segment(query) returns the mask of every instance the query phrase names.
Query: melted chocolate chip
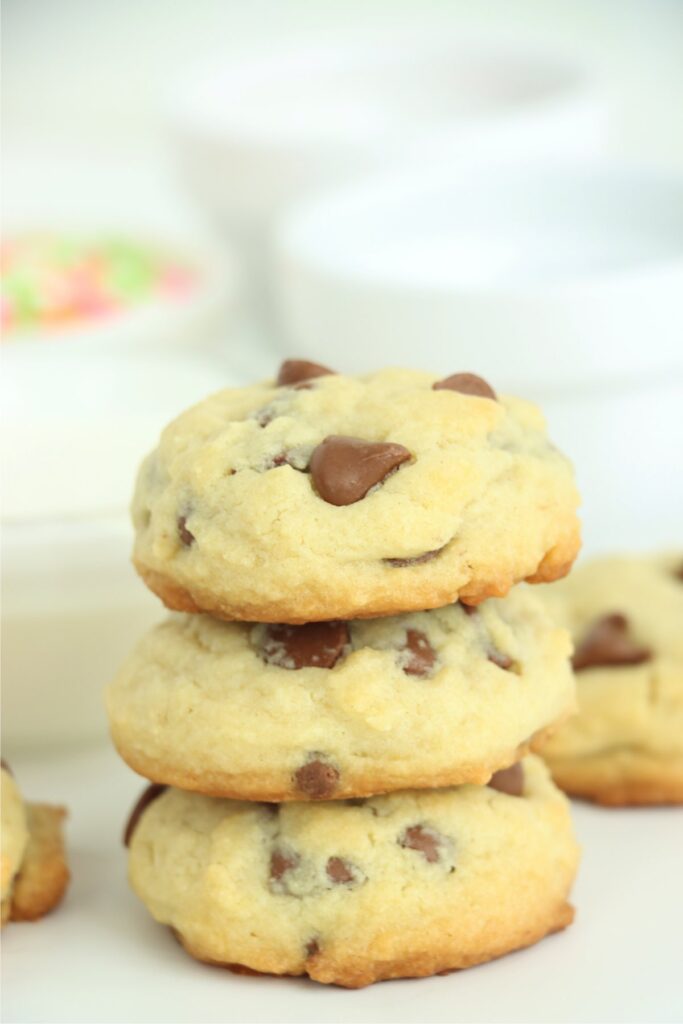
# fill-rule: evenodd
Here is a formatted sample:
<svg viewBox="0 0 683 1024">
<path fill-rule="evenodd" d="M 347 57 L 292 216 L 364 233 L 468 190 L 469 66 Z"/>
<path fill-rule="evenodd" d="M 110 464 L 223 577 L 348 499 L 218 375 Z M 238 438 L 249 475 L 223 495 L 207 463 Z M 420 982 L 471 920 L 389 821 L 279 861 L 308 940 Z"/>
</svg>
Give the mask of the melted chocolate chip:
<svg viewBox="0 0 683 1024">
<path fill-rule="evenodd" d="M 459 602 L 461 607 L 465 614 L 469 617 L 474 617 L 478 615 L 478 607 L 475 605 L 470 605 L 463 602 Z"/>
<path fill-rule="evenodd" d="M 439 862 L 441 841 L 437 833 L 424 825 L 417 825 L 407 828 L 399 839 L 399 846 L 420 852 L 429 863 Z"/>
<path fill-rule="evenodd" d="M 629 634 L 629 621 L 623 614 L 615 613 L 603 616 L 592 625 L 578 646 L 572 659 L 573 669 L 578 672 L 593 667 L 627 665 L 636 665 L 649 660 L 652 656 L 650 649 L 635 642 Z"/>
<path fill-rule="evenodd" d="M 513 660 L 506 654 L 491 645 L 487 652 L 487 656 L 488 660 L 503 670 L 509 670 L 513 665 Z"/>
<path fill-rule="evenodd" d="M 317 939 L 312 939 L 308 941 L 305 947 L 306 955 L 307 958 L 313 957 L 319 953 L 320 949 Z"/>
<path fill-rule="evenodd" d="M 299 856 L 293 853 L 287 853 L 280 849 L 276 849 L 271 853 L 269 872 L 271 881 L 279 883 L 287 872 L 296 868 L 299 862 Z"/>
<path fill-rule="evenodd" d="M 402 568 L 422 564 L 430 561 L 435 558 L 443 551 L 445 546 L 429 551 L 417 556 L 404 558 L 386 558 L 382 560 L 392 567 Z"/>
<path fill-rule="evenodd" d="M 335 372 L 320 364 L 304 360 L 290 359 L 292 360 L 285 360 L 280 367 L 276 382 L 278 386 L 282 386 L 293 385 L 326 375 L 333 375 Z"/>
<path fill-rule="evenodd" d="M 487 785 L 490 787 L 508 795 L 519 797 L 523 795 L 524 789 L 524 770 L 520 761 L 507 768 L 500 770 L 494 773 Z"/>
<path fill-rule="evenodd" d="M 267 406 L 253 414 L 253 416 L 260 428 L 264 428 L 277 417 L 276 411 L 271 406 Z"/>
<path fill-rule="evenodd" d="M 277 453 L 267 460 L 264 466 L 264 470 L 269 470 L 287 465 L 302 472 L 306 467 L 299 453 L 292 451 L 282 451 Z"/>
<path fill-rule="evenodd" d="M 328 859 L 326 866 L 326 872 L 328 877 L 333 883 L 343 885 L 349 884 L 355 882 L 355 877 L 353 871 L 348 863 L 344 859 L 335 856 Z"/>
<path fill-rule="evenodd" d="M 495 392 L 487 382 L 482 378 L 474 374 L 468 373 L 457 373 L 437 382 L 433 386 L 433 390 L 452 390 L 467 395 L 489 398 L 495 400 L 497 396 Z"/>
<path fill-rule="evenodd" d="M 406 642 L 402 650 L 404 652 L 402 666 L 405 673 L 413 676 L 426 677 L 430 675 L 436 662 L 436 653 L 425 634 L 421 631 L 409 628 L 406 632 Z"/>
<path fill-rule="evenodd" d="M 317 758 L 308 762 L 297 770 L 294 775 L 294 781 L 298 791 L 314 799 L 326 799 L 332 796 L 338 787 L 340 775 L 338 769 L 331 764 Z"/>
<path fill-rule="evenodd" d="M 683 561 L 678 567 L 678 568 L 674 570 L 674 577 L 679 580 L 683 582 Z"/>
<path fill-rule="evenodd" d="M 269 470 L 287 465 L 296 470 L 303 472 L 307 470 L 308 466 L 308 452 L 299 447 L 280 451 L 275 453 L 266 460 L 263 466 L 264 470 Z"/>
<path fill-rule="evenodd" d="M 123 841 L 125 846 L 128 847 L 141 817 L 150 804 L 156 800 L 166 790 L 167 786 L 160 784 L 154 783 L 147 786 L 134 806 L 129 817 L 124 833 Z"/>
<path fill-rule="evenodd" d="M 375 443 L 352 437 L 334 435 L 328 437 L 314 449 L 310 462 L 312 481 L 317 492 L 324 501 L 337 506 L 346 506 L 361 500 L 375 486 L 380 484 L 403 463 L 410 459 L 410 452 L 402 445 L 391 443 Z"/>
<path fill-rule="evenodd" d="M 183 546 L 190 547 L 195 541 L 195 537 L 187 527 L 186 525 L 188 516 L 183 515 L 178 517 L 177 522 L 178 536 Z"/>
<path fill-rule="evenodd" d="M 267 626 L 262 644 L 262 656 L 264 661 L 282 668 L 296 670 L 306 667 L 313 667 L 330 669 L 334 667 L 347 650 L 350 640 L 348 625 L 344 622 L 318 622 L 297 626 L 274 624 Z"/>
</svg>

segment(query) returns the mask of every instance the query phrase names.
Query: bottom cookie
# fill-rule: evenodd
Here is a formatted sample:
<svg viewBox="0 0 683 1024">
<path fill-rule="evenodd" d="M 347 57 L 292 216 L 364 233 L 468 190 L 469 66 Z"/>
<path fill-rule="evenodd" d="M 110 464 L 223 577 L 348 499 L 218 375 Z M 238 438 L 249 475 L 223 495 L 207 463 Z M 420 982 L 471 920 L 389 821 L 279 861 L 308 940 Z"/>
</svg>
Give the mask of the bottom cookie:
<svg viewBox="0 0 683 1024">
<path fill-rule="evenodd" d="M 425 976 L 471 966 L 531 944 L 571 923 L 573 912 L 567 901 L 579 858 L 566 800 L 553 784 L 543 763 L 533 756 L 497 775 L 489 785 L 403 792 L 361 800 L 274 805 L 222 800 L 156 786 L 131 820 L 129 875 L 134 889 L 156 919 L 172 928 L 186 949 L 197 959 L 249 972 L 308 976 L 320 982 L 357 988 L 382 979 Z"/>
</svg>

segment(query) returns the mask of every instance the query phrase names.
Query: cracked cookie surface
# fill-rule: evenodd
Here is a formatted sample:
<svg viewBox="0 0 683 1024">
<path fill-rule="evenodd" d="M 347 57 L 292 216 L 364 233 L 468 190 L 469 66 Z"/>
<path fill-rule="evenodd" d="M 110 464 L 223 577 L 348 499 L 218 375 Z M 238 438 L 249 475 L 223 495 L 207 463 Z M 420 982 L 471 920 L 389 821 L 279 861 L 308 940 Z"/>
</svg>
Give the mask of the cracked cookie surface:
<svg viewBox="0 0 683 1024">
<path fill-rule="evenodd" d="M 267 805 L 216 799 L 169 788 L 144 808 L 131 837 L 128 873 L 133 887 L 156 920 L 171 927 L 187 950 L 198 959 L 243 970 L 310 977 L 318 981 L 356 988 L 386 978 L 425 976 L 476 964 L 532 943 L 572 922 L 573 912 L 567 901 L 579 858 L 565 797 L 554 787 L 543 763 L 531 756 L 522 763 L 517 787 L 469 786 L 423 792 L 410 791 L 345 803 Z"/>
<path fill-rule="evenodd" d="M 560 786 L 571 793 L 609 805 L 683 803 L 683 552 L 657 555 L 599 558 L 578 567 L 567 580 L 542 590 L 541 596 L 556 619 L 573 632 L 579 713 L 566 723 L 540 748 Z"/>
<path fill-rule="evenodd" d="M 129 658 L 106 694 L 110 726 L 117 749 L 132 768 L 154 781 L 218 796 L 267 800 L 331 799 L 402 789 L 486 782 L 493 772 L 517 760 L 535 734 L 574 710 L 574 683 L 568 660 L 571 650 L 568 632 L 555 626 L 531 588 L 516 588 L 504 599 L 490 599 L 475 609 L 460 605 L 382 619 L 291 626 L 221 622 L 205 616 L 175 615 L 149 632 Z"/>
<path fill-rule="evenodd" d="M 578 499 L 570 464 L 549 442 L 539 409 L 521 399 L 497 397 L 472 375 L 457 375 L 442 382 L 426 372 L 386 370 L 365 376 L 280 374 L 285 382 L 221 391 L 184 413 L 164 430 L 158 446 L 141 467 L 132 508 L 136 537 L 133 562 L 147 583 L 173 610 L 207 612 L 226 619 L 288 623 L 370 617 L 445 605 L 459 598 L 474 605 L 488 596 L 502 596 L 517 580 L 550 581 L 567 572 L 579 548 Z"/>
</svg>

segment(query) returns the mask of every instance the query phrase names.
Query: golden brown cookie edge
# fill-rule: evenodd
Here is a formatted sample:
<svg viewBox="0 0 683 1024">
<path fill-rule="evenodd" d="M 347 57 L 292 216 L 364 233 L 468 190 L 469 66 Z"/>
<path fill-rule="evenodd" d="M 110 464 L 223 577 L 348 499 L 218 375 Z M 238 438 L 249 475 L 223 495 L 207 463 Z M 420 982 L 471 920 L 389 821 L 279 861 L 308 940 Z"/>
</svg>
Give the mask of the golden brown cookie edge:
<svg viewBox="0 0 683 1024">
<path fill-rule="evenodd" d="M 70 872 L 67 864 L 63 830 L 63 824 L 67 813 L 65 808 L 46 804 L 26 803 L 29 840 L 21 867 L 14 881 L 9 917 L 13 921 L 33 921 L 45 915 L 55 908 L 64 897 L 70 878 Z"/>
<path fill-rule="evenodd" d="M 127 748 L 121 736 L 112 733 L 112 739 L 120 756 L 137 773 L 152 782 L 212 797 L 273 803 L 290 802 L 315 802 L 314 798 L 294 788 L 291 784 L 274 783 L 267 775 L 237 776 L 229 773 L 191 774 L 151 759 L 146 758 L 143 752 Z M 485 785 L 494 773 L 515 763 L 531 751 L 541 746 L 573 709 L 559 720 L 541 730 L 499 759 L 457 766 L 447 772 L 405 776 L 399 772 L 385 771 L 360 775 L 345 771 L 335 792 L 326 796 L 325 800 L 361 799 L 409 789 L 433 789 L 465 785 Z"/>
<path fill-rule="evenodd" d="M 432 584 L 427 580 L 421 585 L 415 574 L 420 568 L 409 569 L 410 578 L 401 589 L 394 578 L 389 595 L 361 608 L 350 597 L 335 596 L 335 601 L 321 608 L 318 602 L 307 603 L 305 588 L 296 588 L 296 610 L 285 601 L 258 604 L 230 603 L 200 588 L 188 588 L 179 584 L 169 576 L 148 566 L 138 556 L 132 560 L 136 570 L 150 590 L 157 595 L 170 610 L 191 613 L 205 613 L 227 621 L 240 621 L 278 623 L 297 625 L 309 622 L 342 619 L 347 620 L 382 617 L 442 607 L 459 600 L 475 606 L 490 597 L 504 597 L 514 585 L 524 580 L 531 583 L 548 583 L 563 577 L 568 573 L 580 549 L 581 540 L 578 522 L 574 520 L 574 531 L 546 553 L 533 573 L 520 577 L 508 574 L 473 579 L 456 588 Z"/>
<path fill-rule="evenodd" d="M 418 954 L 385 961 L 365 960 L 361 957 L 333 958 L 325 955 L 324 951 L 317 951 L 303 960 L 300 971 L 280 970 L 272 958 L 258 966 L 235 963 L 224 963 L 211 958 L 174 928 L 174 934 L 187 953 L 200 962 L 223 968 L 242 975 L 268 975 L 292 977 L 308 976 L 312 981 L 353 989 L 365 987 L 379 981 L 426 977 L 445 974 L 481 964 L 535 944 L 547 936 L 563 930 L 573 922 L 575 914 L 573 906 L 566 900 L 559 905 L 549 909 L 548 913 L 539 913 L 536 920 L 525 925 L 516 935 L 494 941 L 485 949 L 477 952 L 449 949 L 446 938 L 442 936 L 435 937 L 435 949 Z"/>
</svg>

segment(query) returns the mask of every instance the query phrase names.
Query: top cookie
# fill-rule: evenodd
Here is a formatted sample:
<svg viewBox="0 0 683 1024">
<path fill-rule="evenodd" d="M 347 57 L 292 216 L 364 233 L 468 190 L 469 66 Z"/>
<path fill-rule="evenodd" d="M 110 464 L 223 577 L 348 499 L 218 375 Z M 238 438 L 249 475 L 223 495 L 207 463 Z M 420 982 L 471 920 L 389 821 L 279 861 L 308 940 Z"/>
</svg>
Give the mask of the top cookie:
<svg viewBox="0 0 683 1024">
<path fill-rule="evenodd" d="M 187 411 L 165 429 L 158 447 L 141 466 L 133 506 L 136 567 L 149 586 L 174 610 L 209 612 L 225 619 L 297 623 L 320 620 L 371 617 L 442 606 L 458 599 L 471 604 L 505 593 L 517 580 L 549 581 L 566 574 L 579 548 L 578 499 L 570 463 L 549 443 L 540 411 L 526 401 L 497 397 L 481 379 L 464 373 L 442 381 L 424 372 L 390 369 L 360 377 L 342 376 L 305 362 L 285 362 L 276 382 L 219 392 Z"/>
</svg>

